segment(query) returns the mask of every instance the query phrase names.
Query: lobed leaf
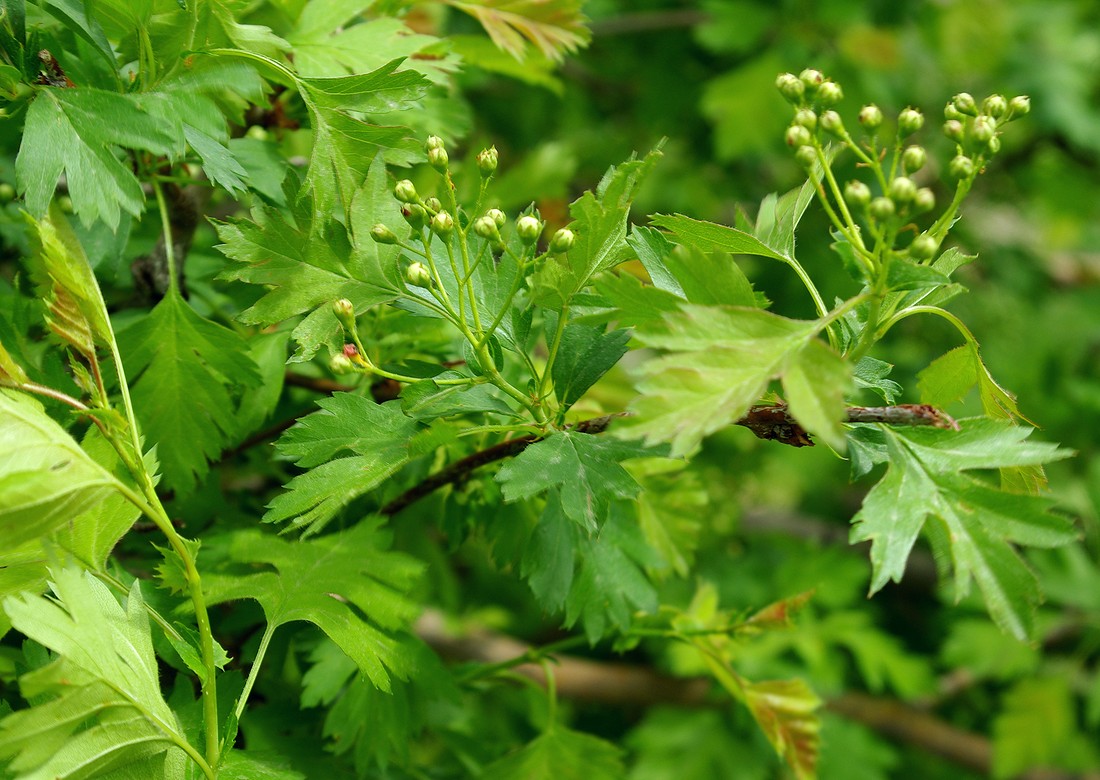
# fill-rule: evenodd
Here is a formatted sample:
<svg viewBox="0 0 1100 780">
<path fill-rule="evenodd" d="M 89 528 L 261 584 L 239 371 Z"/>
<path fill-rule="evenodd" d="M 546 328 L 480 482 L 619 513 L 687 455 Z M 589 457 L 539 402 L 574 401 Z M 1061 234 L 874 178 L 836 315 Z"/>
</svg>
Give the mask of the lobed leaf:
<svg viewBox="0 0 1100 780">
<path fill-rule="evenodd" d="M 490 764 L 481 776 L 485 780 L 558 780 L 583 777 L 592 780 L 622 780 L 626 776 L 619 749 L 612 744 L 596 737 L 555 725 L 524 747 Z"/>
<path fill-rule="evenodd" d="M 572 52 L 589 41 L 590 33 L 583 25 L 584 19 L 579 0 L 550 3 L 539 0 L 445 0 L 451 5 L 473 16 L 480 22 L 496 45 L 520 61 L 524 60 L 525 40 L 538 48 L 544 56 L 555 61 L 560 61 L 566 53 Z"/>
</svg>

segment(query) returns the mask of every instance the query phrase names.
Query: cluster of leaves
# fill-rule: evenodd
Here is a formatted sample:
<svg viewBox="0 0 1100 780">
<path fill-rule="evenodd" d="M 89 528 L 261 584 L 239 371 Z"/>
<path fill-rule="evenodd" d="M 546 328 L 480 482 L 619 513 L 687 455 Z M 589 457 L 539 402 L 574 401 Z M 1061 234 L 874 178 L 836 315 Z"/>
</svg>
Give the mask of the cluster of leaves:
<svg viewBox="0 0 1100 780">
<path fill-rule="evenodd" d="M 464 130 L 446 93 L 460 58 L 492 62 L 474 42 L 411 33 L 402 3 L 73 3 L 8 1 L 0 25 L 0 79 L 8 115 L 22 121 L 14 170 L 26 253 L 0 325 L 0 628 L 27 641 L 5 644 L 0 758 L 14 777 L 297 777 L 324 764 L 334 776 L 434 769 L 456 777 L 625 776 L 624 755 L 611 741 L 573 729 L 560 711 L 551 664 L 545 692 L 515 690 L 513 669 L 574 645 L 646 646 L 681 676 L 704 673 L 743 709 L 798 778 L 818 774 L 820 698 L 780 663 L 790 615 L 807 597 L 721 608 L 718 589 L 706 583 L 707 528 L 684 519 L 714 499 L 690 463 L 709 436 L 764 410 L 849 456 L 856 478 L 886 464 L 855 518 L 853 541 L 871 540 L 872 592 L 900 577 L 921 533 L 952 568 L 958 600 L 975 579 L 993 620 L 1018 640 L 1030 637 L 1040 589 L 1015 547 L 1059 547 L 1075 540 L 1074 526 L 1041 497 L 1042 466 L 1069 453 L 1031 440 L 1010 395 L 991 378 L 971 331 L 942 305 L 963 290 L 950 276 L 973 257 L 939 247 L 1000 132 L 1009 105 L 967 121 L 959 140 L 978 160 L 960 173 L 956 197 L 918 240 L 902 240 L 911 211 L 866 205 L 871 222 L 859 226 L 831 170 L 838 152 L 859 156 L 895 202 L 919 202 L 891 174 L 920 168 L 898 139 L 887 175 L 875 139 L 859 144 L 825 115 L 840 96 L 815 70 L 779 81 L 798 109 L 791 139 L 809 180 L 731 227 L 676 214 L 632 226 L 629 211 L 662 152 L 626 160 L 570 205 L 568 222 L 552 233 L 534 205 L 509 218 L 495 200 L 496 148 L 452 162 L 448 151 Z M 458 582 L 515 574 L 527 585 L 513 628 L 541 611 L 565 638 L 470 667 L 446 666 L 421 625 L 433 606 L 456 618 L 495 606 L 461 598 Z M 953 322 L 967 341 L 922 372 L 922 401 L 946 405 L 978 386 L 985 414 L 953 425 L 894 406 L 872 423 L 848 409 L 864 390 L 892 403 L 905 391 L 869 353 L 899 321 L 927 313 Z M 554 60 L 588 40 L 575 2 L 447 2 L 478 19 L 493 43 L 512 55 Z M 855 291 L 830 308 L 795 251 L 795 229 L 816 195 L 833 221 L 835 248 Z M 779 261 L 806 287 L 815 318 L 783 317 L 751 282 L 733 255 Z M 887 642 L 859 644 L 857 627 L 833 626 L 827 644 L 852 648 L 865 678 L 904 687 L 905 652 Z M 268 506 L 243 497 L 233 510 L 218 496 L 266 419 L 287 414 L 271 458 L 245 466 Z M 153 269 L 144 292 L 109 274 L 105 257 L 130 257 L 152 247 L 133 267 Z M 223 261 L 190 247 L 198 218 L 211 213 Z M 630 399 L 600 394 L 618 378 L 620 360 L 635 365 Z M 160 548 L 129 532 L 142 516 L 168 543 Z M 643 747 L 634 769 L 643 776 L 663 759 Z M 306 404 L 290 379 L 330 395 Z M 330 739 L 322 759 L 305 748 L 318 733 Z M 260 520 L 302 535 L 292 542 L 263 529 Z M 293 697 L 279 696 L 280 674 L 296 676 Z M 159 685 L 166 668 L 178 677 L 170 695 Z"/>
</svg>

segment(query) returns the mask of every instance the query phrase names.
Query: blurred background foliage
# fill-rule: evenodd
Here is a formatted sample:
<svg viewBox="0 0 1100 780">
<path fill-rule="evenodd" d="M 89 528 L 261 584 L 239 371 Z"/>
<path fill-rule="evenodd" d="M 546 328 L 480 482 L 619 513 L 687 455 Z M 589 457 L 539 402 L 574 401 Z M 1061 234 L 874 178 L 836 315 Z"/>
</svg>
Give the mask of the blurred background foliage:
<svg viewBox="0 0 1100 780">
<path fill-rule="evenodd" d="M 1080 522 L 1084 546 L 1030 555 L 1047 593 L 1041 641 L 1028 647 L 1003 636 L 967 600 L 957 606 L 928 555 L 913 562 L 905 582 L 865 601 L 868 573 L 865 550 L 846 548 L 847 526 L 865 486 L 848 484 L 846 463 L 824 449 L 794 450 L 761 442 L 739 428 L 711 438 L 699 460 L 711 500 L 697 562 L 697 576 L 718 585 L 724 607 L 747 608 L 813 588 L 817 593 L 796 629 L 751 646 L 742 658 L 748 676 L 803 674 L 826 696 L 854 689 L 898 697 L 955 726 L 991 738 L 992 760 L 966 770 L 832 716 L 825 724 L 822 776 L 839 778 L 926 777 L 1014 776 L 1034 767 L 1100 772 L 1100 460 L 1096 456 L 1100 406 L 1100 5 L 1090 0 L 823 0 L 717 0 L 677 3 L 654 0 L 595 0 L 584 7 L 591 20 L 593 43 L 550 76 L 536 69 L 520 79 L 473 68 L 458 77 L 473 117 L 471 149 L 492 141 L 513 169 L 501 194 L 516 208 L 534 199 L 551 220 L 610 164 L 668 137 L 664 158 L 639 199 L 635 215 L 680 212 L 728 224 L 767 194 L 796 187 L 804 178 L 782 138 L 791 113 L 773 87 L 776 74 L 814 66 L 841 83 L 846 94 L 840 111 L 851 126 L 861 104 L 876 102 L 889 119 L 911 104 L 929 117 L 917 140 L 930 150 L 932 180 L 954 152 L 940 131 L 943 105 L 954 93 L 1031 95 L 1033 112 L 1004 135 L 1005 150 L 980 178 L 950 239 L 980 259 L 960 272 L 970 292 L 950 305 L 973 328 L 996 380 L 1018 395 L 1021 411 L 1041 429 L 1038 435 L 1076 449 L 1079 456 L 1049 469 L 1052 493 Z M 628 738 L 639 759 L 634 777 L 755 777 L 775 776 L 774 763 L 757 760 L 751 732 L 714 715 L 653 711 Z M 949 325 L 913 319 L 897 327 L 876 355 L 895 364 L 905 403 L 919 401 L 915 373 L 959 342 Z M 850 281 L 830 249 L 825 216 L 812 206 L 800 229 L 799 258 L 828 292 L 851 294 Z M 744 268 L 781 314 L 809 315 L 808 301 L 787 269 L 751 258 Z M 948 412 L 961 416 L 978 409 L 973 397 Z M 442 21 L 460 33 L 467 22 L 454 14 Z M 615 390 L 609 386 L 603 403 L 613 407 Z"/>
</svg>

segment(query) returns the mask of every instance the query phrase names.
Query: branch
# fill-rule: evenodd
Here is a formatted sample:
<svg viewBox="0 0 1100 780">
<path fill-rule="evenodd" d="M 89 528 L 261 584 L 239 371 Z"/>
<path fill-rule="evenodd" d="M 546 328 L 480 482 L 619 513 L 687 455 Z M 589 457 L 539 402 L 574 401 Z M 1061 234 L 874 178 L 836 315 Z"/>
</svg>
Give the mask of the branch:
<svg viewBox="0 0 1100 780">
<path fill-rule="evenodd" d="M 706 677 L 676 678 L 641 665 L 596 661 L 565 655 L 551 655 L 557 695 L 577 701 L 625 707 L 668 705 L 691 708 L 725 706 L 727 699 L 712 697 L 713 681 Z M 953 763 L 987 775 L 992 771 L 993 745 L 986 737 L 956 727 L 903 702 L 856 692 L 847 692 L 826 700 L 825 708 L 841 716 L 863 724 L 883 736 L 939 756 Z M 541 656 L 536 648 L 515 638 L 480 628 L 459 637 L 445 629 L 445 618 L 439 611 L 427 610 L 415 625 L 416 634 L 447 661 L 503 664 Z M 1017 776 L 1016 780 L 1098 780 L 1097 774 L 1075 775 L 1057 770 L 1035 769 Z M 519 662 L 508 669 L 546 686 L 546 671 L 541 664 Z"/>
</svg>

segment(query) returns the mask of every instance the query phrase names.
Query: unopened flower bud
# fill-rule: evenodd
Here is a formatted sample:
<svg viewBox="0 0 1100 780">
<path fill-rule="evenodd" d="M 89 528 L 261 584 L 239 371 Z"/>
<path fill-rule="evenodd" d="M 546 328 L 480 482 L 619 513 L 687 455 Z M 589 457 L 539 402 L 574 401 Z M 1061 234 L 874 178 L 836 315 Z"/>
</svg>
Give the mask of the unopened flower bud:
<svg viewBox="0 0 1100 780">
<path fill-rule="evenodd" d="M 16 197 L 16 191 L 13 185 L 7 182 L 2 182 L 0 185 L 0 204 L 10 203 Z"/>
<path fill-rule="evenodd" d="M 782 73 L 777 77 L 776 84 L 777 88 L 785 99 L 792 104 L 797 105 L 801 103 L 805 92 L 805 85 L 798 77 L 791 73 Z"/>
<path fill-rule="evenodd" d="M 427 137 L 425 144 L 425 150 L 429 151 L 433 149 L 441 149 L 445 148 L 445 141 L 440 137 L 435 135 L 431 135 Z"/>
<path fill-rule="evenodd" d="M 449 157 L 445 149 L 441 147 L 428 149 L 427 156 L 429 164 L 436 170 L 442 173 L 448 169 Z"/>
<path fill-rule="evenodd" d="M 995 154 L 999 152 L 1001 147 L 1001 142 L 999 137 L 995 135 L 995 136 L 991 138 L 987 145 L 987 148 L 991 154 Z"/>
<path fill-rule="evenodd" d="M 516 223 L 516 233 L 524 244 L 529 245 L 537 241 L 544 227 L 542 222 L 534 216 L 528 215 L 519 218 Z"/>
<path fill-rule="evenodd" d="M 450 235 L 454 227 L 454 221 L 452 216 L 446 211 L 439 211 L 432 219 L 430 225 L 432 231 L 437 234 L 444 237 Z"/>
<path fill-rule="evenodd" d="M 955 107 L 960 113 L 970 116 L 976 116 L 978 112 L 976 101 L 971 94 L 963 92 L 958 94 L 953 97 L 952 102 Z"/>
<path fill-rule="evenodd" d="M 880 196 L 872 200 L 868 208 L 868 212 L 874 219 L 882 221 L 890 218 L 894 215 L 896 208 L 894 201 L 887 197 Z"/>
<path fill-rule="evenodd" d="M 820 115 L 819 119 L 819 123 L 822 129 L 834 135 L 843 136 L 844 131 L 843 122 L 839 114 L 833 110 L 827 110 Z"/>
<path fill-rule="evenodd" d="M 476 157 L 476 162 L 479 170 L 483 177 L 491 176 L 496 170 L 498 165 L 498 153 L 494 145 L 490 147 L 482 150 Z"/>
<path fill-rule="evenodd" d="M 811 109 L 807 108 L 803 108 L 796 111 L 793 124 L 803 127 L 811 133 L 816 129 L 817 123 L 817 114 Z"/>
<path fill-rule="evenodd" d="M 808 92 L 812 94 L 821 86 L 824 81 L 824 76 L 819 70 L 807 68 L 800 73 L 799 77 Z"/>
<path fill-rule="evenodd" d="M 560 254 L 568 251 L 573 245 L 575 240 L 575 236 L 573 232 L 565 227 L 556 231 L 552 237 L 549 244 L 549 251 L 554 254 Z"/>
<path fill-rule="evenodd" d="M 919 260 L 927 260 L 932 258 L 936 253 L 939 247 L 939 242 L 930 235 L 925 233 L 918 236 L 912 241 L 909 247 L 909 253 L 912 258 Z"/>
<path fill-rule="evenodd" d="M 413 262 L 407 267 L 405 275 L 406 281 L 409 285 L 424 288 L 428 288 L 432 286 L 433 282 L 430 270 L 423 264 L 419 262 Z"/>
<path fill-rule="evenodd" d="M 359 355 L 357 347 L 355 343 L 344 343 L 342 350 L 343 355 L 354 361 L 363 359 Z"/>
<path fill-rule="evenodd" d="M 490 217 L 497 226 L 498 228 L 503 227 L 507 219 L 506 215 L 500 208 L 491 208 L 486 211 L 485 216 Z"/>
<path fill-rule="evenodd" d="M 965 155 L 958 155 L 951 160 L 949 164 L 948 171 L 951 176 L 956 179 L 965 179 L 970 178 L 974 175 L 975 167 L 973 160 Z"/>
<path fill-rule="evenodd" d="M 870 202 L 871 196 L 871 191 L 867 184 L 858 180 L 851 180 L 845 185 L 844 198 L 850 205 L 864 207 Z"/>
<path fill-rule="evenodd" d="M 897 204 L 902 204 L 910 202 L 915 196 L 917 191 L 917 187 L 914 181 L 910 178 L 904 176 L 893 179 L 889 184 L 887 193 L 890 199 Z"/>
<path fill-rule="evenodd" d="M 333 312 L 338 320 L 345 330 L 352 331 L 355 329 L 355 311 L 352 302 L 346 298 L 342 298 L 333 302 Z"/>
<path fill-rule="evenodd" d="M 904 151 L 902 155 L 902 166 L 905 171 L 911 173 L 921 169 L 925 164 L 927 160 L 927 153 L 923 147 L 914 145 L 910 145 Z"/>
<path fill-rule="evenodd" d="M 351 358 L 344 354 L 340 353 L 332 356 L 329 362 L 329 367 L 332 372 L 336 374 L 346 374 L 354 372 L 356 367 Z"/>
<path fill-rule="evenodd" d="M 433 215 L 440 212 L 442 209 L 441 201 L 435 197 L 430 197 L 424 200 L 424 206 L 427 211 Z"/>
<path fill-rule="evenodd" d="M 798 148 L 795 155 L 796 160 L 800 166 L 806 169 L 810 169 L 815 163 L 817 159 L 817 152 L 814 147 L 807 145 L 803 145 Z"/>
<path fill-rule="evenodd" d="M 1007 100 L 1001 95 L 991 95 L 984 100 L 982 106 L 982 113 L 997 118 L 1001 117 L 1007 112 L 1008 106 Z"/>
<path fill-rule="evenodd" d="M 880 108 L 876 105 L 872 104 L 867 104 L 861 109 L 858 116 L 858 120 L 862 126 L 869 130 L 875 130 L 882 124 L 883 118 L 883 114 Z"/>
<path fill-rule="evenodd" d="M 915 210 L 922 213 L 932 210 L 935 206 L 935 195 L 931 189 L 925 187 L 917 190 L 913 200 L 913 206 Z"/>
<path fill-rule="evenodd" d="M 475 234 L 494 243 L 501 243 L 501 239 L 498 227 L 494 219 L 488 216 L 483 216 L 474 221 L 473 227 Z"/>
<path fill-rule="evenodd" d="M 390 245 L 398 243 L 398 238 L 388 227 L 380 223 L 374 226 L 370 232 L 371 238 L 377 243 Z"/>
<path fill-rule="evenodd" d="M 901 111 L 898 117 L 898 130 L 899 136 L 904 137 L 912 134 L 918 131 L 923 126 L 924 120 L 923 114 L 918 110 L 910 107 Z"/>
<path fill-rule="evenodd" d="M 961 120 L 964 116 L 955 106 L 953 102 L 949 102 L 945 105 L 944 116 L 946 120 Z"/>
<path fill-rule="evenodd" d="M 405 179 L 397 182 L 394 189 L 394 195 L 397 200 L 403 203 L 415 203 L 418 198 L 417 192 L 415 186 L 411 180 Z"/>
<path fill-rule="evenodd" d="M 843 98 L 843 92 L 839 84 L 830 80 L 826 80 L 820 85 L 817 92 L 817 99 L 823 106 L 833 106 L 839 103 Z"/>
<path fill-rule="evenodd" d="M 424 225 L 426 217 L 426 213 L 424 208 L 417 204 L 412 203 L 404 205 L 401 210 L 402 215 L 406 221 L 414 230 L 418 230 Z"/>
<path fill-rule="evenodd" d="M 809 130 L 798 124 L 788 127 L 785 136 L 786 143 L 790 146 L 795 147 L 802 147 L 810 144 L 812 140 L 812 136 Z"/>
<path fill-rule="evenodd" d="M 1030 111 L 1030 100 L 1028 96 L 1021 95 L 1012 98 L 1008 104 L 1008 114 L 1010 118 L 1014 118 L 1028 114 Z"/>
<path fill-rule="evenodd" d="M 961 121 L 954 119 L 950 119 L 945 122 L 943 126 L 943 131 L 946 137 L 957 143 L 961 143 L 964 139 L 965 129 Z"/>
<path fill-rule="evenodd" d="M 994 137 L 996 125 L 994 120 L 990 117 L 985 115 L 980 115 L 975 118 L 971 127 L 971 136 L 978 144 L 988 144 L 990 140 Z"/>
</svg>

